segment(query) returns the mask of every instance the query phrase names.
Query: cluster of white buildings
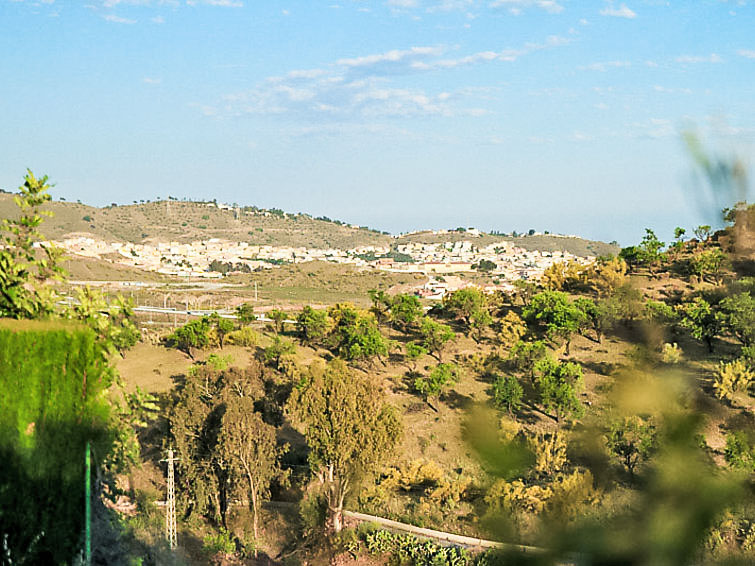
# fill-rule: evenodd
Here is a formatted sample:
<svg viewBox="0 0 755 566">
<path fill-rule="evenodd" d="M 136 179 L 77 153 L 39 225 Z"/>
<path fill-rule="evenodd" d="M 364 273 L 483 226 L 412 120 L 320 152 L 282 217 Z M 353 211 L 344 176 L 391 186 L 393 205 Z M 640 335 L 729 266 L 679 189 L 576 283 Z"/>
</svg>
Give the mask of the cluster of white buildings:
<svg viewBox="0 0 755 566">
<path fill-rule="evenodd" d="M 75 236 L 56 243 L 71 254 L 101 259 L 145 270 L 178 276 L 219 278 L 223 275 L 210 267 L 215 262 L 250 270 L 268 269 L 284 263 L 299 263 L 318 260 L 397 272 L 422 273 L 432 277 L 472 271 L 484 260 L 496 266 L 489 272 L 503 284 L 519 279 L 537 279 L 551 264 L 572 260 L 587 264 L 595 258 L 578 257 L 566 252 L 527 251 L 505 241 L 478 247 L 472 240 L 436 243 L 405 243 L 394 246 L 392 254 L 390 246 L 363 246 L 347 250 L 276 246 L 261 246 L 215 239 L 185 243 L 172 242 L 151 244 L 138 244 L 127 242 L 108 242 L 85 236 Z"/>
</svg>

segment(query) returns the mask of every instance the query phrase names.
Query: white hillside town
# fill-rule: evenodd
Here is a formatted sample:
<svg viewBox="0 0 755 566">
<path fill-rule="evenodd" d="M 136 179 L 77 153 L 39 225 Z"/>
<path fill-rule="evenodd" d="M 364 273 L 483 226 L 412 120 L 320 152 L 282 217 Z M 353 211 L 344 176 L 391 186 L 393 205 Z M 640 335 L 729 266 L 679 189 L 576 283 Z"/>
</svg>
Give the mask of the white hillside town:
<svg viewBox="0 0 755 566">
<path fill-rule="evenodd" d="M 70 254 L 96 259 L 168 275 L 191 278 L 221 278 L 228 274 L 272 269 L 280 265 L 320 261 L 353 265 L 359 268 L 429 275 L 430 279 L 417 293 L 428 298 L 438 298 L 447 292 L 468 284 L 454 274 L 474 271 L 483 263 L 495 283 L 489 290 L 510 288 L 512 282 L 521 279 L 538 279 L 546 269 L 555 263 L 572 261 L 587 264 L 595 260 L 593 256 L 580 257 L 564 251 L 548 251 L 526 250 L 506 240 L 479 247 L 472 239 L 481 233 L 471 228 L 467 233 L 470 239 L 432 243 L 417 242 L 396 244 L 392 246 L 363 246 L 347 249 L 253 245 L 247 242 L 230 241 L 214 238 L 189 243 L 167 242 L 144 244 L 100 240 L 87 235 L 71 236 L 54 243 Z"/>
</svg>

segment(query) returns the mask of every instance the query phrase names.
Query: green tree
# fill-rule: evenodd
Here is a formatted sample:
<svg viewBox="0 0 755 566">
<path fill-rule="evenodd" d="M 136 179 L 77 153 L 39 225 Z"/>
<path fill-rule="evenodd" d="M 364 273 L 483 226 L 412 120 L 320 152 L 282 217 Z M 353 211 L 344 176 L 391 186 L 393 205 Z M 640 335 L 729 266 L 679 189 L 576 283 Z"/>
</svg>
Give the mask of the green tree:
<svg viewBox="0 0 755 566">
<path fill-rule="evenodd" d="M 739 341 L 745 347 L 755 344 L 755 300 L 749 292 L 742 292 L 730 296 L 723 299 L 719 304 L 720 310 L 719 318 L 721 321 L 725 330 Z"/>
<path fill-rule="evenodd" d="M 726 444 L 724 450 L 724 458 L 726 462 L 730 467 L 750 472 L 755 471 L 755 450 L 750 444 L 747 434 L 744 431 L 738 430 L 726 435 Z"/>
<path fill-rule="evenodd" d="M 255 401 L 252 397 L 231 395 L 228 399 L 222 420 L 217 449 L 228 470 L 229 479 L 233 484 L 246 489 L 238 489 L 249 498 L 253 521 L 253 530 L 255 542 L 259 540 L 258 527 L 258 518 L 260 502 L 269 497 L 269 489 L 272 481 L 283 476 L 279 463 L 280 458 L 288 449 L 287 445 L 277 447 L 275 427 L 264 422 L 261 415 L 255 411 Z M 255 557 L 258 550 L 255 543 Z"/>
<path fill-rule="evenodd" d="M 18 215 L 2 219 L 3 244 L 0 248 L 0 317 L 17 318 L 38 318 L 51 315 L 54 309 L 54 295 L 51 287 L 45 285 L 46 280 L 62 277 L 63 271 L 59 264 L 61 253 L 60 249 L 48 243 L 38 230 L 45 216 L 51 216 L 51 212 L 40 210 L 44 204 L 51 200 L 47 175 L 39 179 L 28 169 L 24 179 L 24 184 L 20 186 L 14 200 L 19 210 Z M 41 243 L 39 255 L 35 246 Z"/>
<path fill-rule="evenodd" d="M 523 389 L 517 378 L 513 376 L 498 376 L 493 385 L 493 396 L 494 404 L 500 409 L 504 409 L 508 411 L 509 415 L 513 416 L 522 406 Z"/>
<path fill-rule="evenodd" d="M 547 349 L 546 344 L 543 340 L 533 341 L 524 341 L 520 340 L 514 345 L 509 353 L 508 360 L 515 369 L 522 372 L 528 372 L 530 376 L 534 376 L 534 368 L 536 363 L 547 355 Z"/>
<path fill-rule="evenodd" d="M 500 330 L 499 335 L 499 339 L 503 347 L 510 348 L 520 340 L 527 330 L 525 322 L 517 313 L 512 310 L 508 310 L 505 316 L 500 319 L 499 324 Z"/>
<path fill-rule="evenodd" d="M 486 259 L 482 259 L 476 264 L 471 267 L 477 270 L 482 273 L 485 272 L 489 272 L 493 271 L 498 268 L 495 262 Z"/>
<path fill-rule="evenodd" d="M 411 364 L 410 369 L 416 372 L 417 362 L 420 358 L 428 353 L 426 349 L 422 345 L 415 343 L 411 342 L 406 344 L 405 349 L 405 357 L 407 361 Z"/>
<path fill-rule="evenodd" d="M 235 329 L 232 320 L 221 317 L 216 311 L 209 316 L 209 321 L 211 325 L 215 330 L 217 334 L 220 348 L 224 347 L 225 338 Z"/>
<path fill-rule="evenodd" d="M 167 338 L 168 342 L 173 344 L 177 348 L 185 352 L 190 358 L 194 359 L 193 350 L 205 348 L 209 345 L 209 332 L 211 328 L 210 318 L 206 316 L 186 323 L 184 326 L 178 328 Z"/>
<path fill-rule="evenodd" d="M 607 447 L 611 455 L 619 460 L 629 473 L 630 477 L 634 478 L 636 467 L 650 457 L 656 445 L 656 428 L 649 420 L 636 416 L 630 416 L 614 422 L 611 424 L 606 441 Z"/>
<path fill-rule="evenodd" d="M 306 344 L 313 345 L 322 343 L 326 337 L 330 328 L 330 321 L 327 312 L 321 309 L 317 310 L 307 305 L 297 317 L 297 328 L 301 341 Z"/>
<path fill-rule="evenodd" d="M 68 317 L 80 321 L 94 330 L 100 339 L 104 341 L 108 347 L 121 353 L 133 347 L 138 341 L 141 335 L 139 330 L 134 323 L 133 302 L 120 296 L 117 297 L 113 304 L 109 304 L 101 291 L 87 287 L 77 290 L 77 302 L 72 305 L 67 313 Z"/>
<path fill-rule="evenodd" d="M 382 324 L 387 320 L 392 303 L 391 297 L 386 294 L 385 291 L 376 289 L 370 289 L 368 292 L 372 305 L 370 310 L 374 315 L 378 324 Z"/>
<path fill-rule="evenodd" d="M 282 338 L 278 335 L 274 335 L 270 344 L 270 345 L 263 350 L 263 357 L 266 363 L 271 364 L 274 368 L 279 369 L 281 366 L 281 361 L 284 356 L 296 353 L 296 346 L 290 341 Z"/>
<path fill-rule="evenodd" d="M 419 376 L 415 378 L 413 385 L 415 390 L 423 396 L 426 402 L 432 406 L 429 399 L 438 399 L 443 392 L 449 387 L 457 383 L 461 377 L 461 371 L 457 364 L 444 363 L 440 363 L 426 376 Z"/>
<path fill-rule="evenodd" d="M 333 349 L 341 357 L 350 361 L 371 361 L 375 358 L 381 359 L 388 354 L 388 343 L 378 329 L 375 319 L 367 313 L 361 312 L 351 305 L 347 304 L 339 304 L 329 309 L 329 315 L 334 324 L 330 337 Z"/>
<path fill-rule="evenodd" d="M 713 352 L 713 340 L 719 335 L 721 330 L 720 317 L 717 317 L 710 303 L 701 297 L 696 297 L 692 302 L 686 303 L 680 306 L 682 316 L 681 325 L 690 330 L 693 337 L 698 340 L 703 342 L 707 345 L 709 352 Z"/>
<path fill-rule="evenodd" d="M 566 345 L 566 352 L 568 356 L 572 334 L 581 328 L 588 316 L 574 304 L 570 300 L 567 294 L 559 291 L 544 291 L 534 296 L 529 306 L 524 309 L 523 314 L 528 323 L 538 326 L 545 327 L 548 336 L 551 340 L 562 339 Z"/>
<path fill-rule="evenodd" d="M 646 228 L 645 231 L 646 233 L 641 242 L 639 247 L 641 251 L 641 258 L 642 262 L 651 268 L 651 274 L 653 271 L 653 267 L 658 264 L 662 257 L 662 250 L 665 245 L 665 243 L 659 240 L 653 230 Z"/>
<path fill-rule="evenodd" d="M 288 410 L 294 422 L 305 436 L 309 449 L 309 459 L 310 469 L 324 486 L 328 512 L 328 524 L 336 533 L 343 527 L 343 511 L 344 501 L 358 476 L 372 472 L 391 454 L 401 435 L 401 424 L 395 409 L 385 401 L 383 391 L 370 376 L 358 374 L 352 371 L 342 362 L 334 360 L 321 372 L 313 368 L 305 385 L 293 391 Z"/>
<path fill-rule="evenodd" d="M 423 316 L 423 309 L 419 300 L 416 296 L 407 294 L 398 294 L 392 300 L 390 306 L 390 315 L 392 323 L 397 325 L 401 328 L 405 330 L 416 323 Z"/>
<path fill-rule="evenodd" d="M 255 321 L 257 317 L 254 312 L 254 306 L 250 303 L 246 302 L 237 306 L 235 310 L 236 315 L 237 319 L 241 325 L 248 325 Z"/>
<path fill-rule="evenodd" d="M 281 334 L 284 330 L 285 321 L 288 315 L 283 311 L 279 309 L 272 309 L 268 314 L 269 318 L 272 319 L 274 327 L 276 334 Z"/>
<path fill-rule="evenodd" d="M 549 357 L 544 357 L 535 364 L 534 371 L 536 381 L 541 398 L 541 403 L 545 410 L 554 413 L 558 424 L 564 418 L 579 418 L 584 412 L 584 407 L 578 396 L 583 386 L 583 378 L 582 369 L 579 364 L 570 362 L 559 362 Z"/>
<path fill-rule="evenodd" d="M 448 343 L 455 338 L 455 334 L 448 325 L 434 321 L 428 317 L 423 317 L 420 322 L 420 334 L 422 338 L 422 346 L 442 363 L 442 355 L 445 348 Z"/>
<path fill-rule="evenodd" d="M 690 260 L 690 270 L 699 277 L 700 281 L 704 281 L 708 277 L 712 278 L 714 283 L 718 285 L 721 283 L 721 273 L 726 261 L 726 257 L 722 251 L 718 248 L 711 248 L 697 252 Z"/>
<path fill-rule="evenodd" d="M 711 226 L 707 225 L 701 225 L 692 230 L 697 240 L 701 242 L 704 242 L 710 237 L 712 230 Z"/>
<path fill-rule="evenodd" d="M 169 412 L 170 434 L 179 459 L 175 483 L 184 496 L 177 499 L 182 507 L 181 511 L 188 517 L 197 514 L 216 520 L 225 526 L 226 515 L 232 500 L 240 493 L 247 492 L 248 480 L 238 459 L 256 449 L 268 454 L 269 439 L 260 438 L 238 438 L 244 433 L 239 429 L 257 418 L 249 416 L 249 412 L 257 409 L 257 402 L 270 399 L 265 395 L 269 379 L 263 366 L 259 362 L 254 362 L 244 370 L 233 367 L 219 371 L 205 364 L 187 375 L 184 385 L 176 393 L 175 402 Z M 264 486 L 258 481 L 258 493 L 264 493 Z M 231 411 L 228 420 L 224 418 L 227 410 Z"/>
<path fill-rule="evenodd" d="M 476 287 L 466 287 L 455 292 L 448 294 L 443 297 L 443 308 L 453 316 L 462 320 L 467 327 L 471 325 L 473 317 L 483 310 L 487 310 L 487 303 L 486 298 L 482 291 Z"/>
</svg>

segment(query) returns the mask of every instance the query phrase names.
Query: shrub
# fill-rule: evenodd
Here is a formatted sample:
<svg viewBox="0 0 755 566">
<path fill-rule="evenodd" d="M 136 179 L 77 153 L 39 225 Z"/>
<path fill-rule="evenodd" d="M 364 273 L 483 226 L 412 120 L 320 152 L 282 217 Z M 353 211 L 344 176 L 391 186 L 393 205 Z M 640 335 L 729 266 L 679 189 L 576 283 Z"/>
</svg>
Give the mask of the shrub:
<svg viewBox="0 0 755 566">
<path fill-rule="evenodd" d="M 508 417 L 502 417 L 499 422 L 499 438 L 505 443 L 509 443 L 513 441 L 522 429 L 522 425 Z"/>
<path fill-rule="evenodd" d="M 726 436 L 726 445 L 724 451 L 724 457 L 728 465 L 732 467 L 748 471 L 755 471 L 755 452 L 750 445 L 746 435 L 743 431 L 736 431 Z"/>
<path fill-rule="evenodd" d="M 714 378 L 713 387 L 714 387 L 716 396 L 720 399 L 726 398 L 730 400 L 735 392 L 747 390 L 755 377 L 755 373 L 748 367 L 746 362 L 742 359 L 738 359 L 731 362 L 721 362 Z"/>
<path fill-rule="evenodd" d="M 493 397 L 495 405 L 500 409 L 506 409 L 511 416 L 520 409 L 522 404 L 523 389 L 515 376 L 508 376 L 506 377 L 498 377 L 493 386 Z"/>
<path fill-rule="evenodd" d="M 545 433 L 538 433 L 529 440 L 530 447 L 535 455 L 535 470 L 539 473 L 547 475 L 560 471 L 565 465 L 567 461 L 567 444 L 565 436 L 562 432 L 558 431 L 551 434 Z"/>
<path fill-rule="evenodd" d="M 228 334 L 227 339 L 229 344 L 247 347 L 255 346 L 259 341 L 259 334 L 249 326 L 245 326 L 238 330 L 233 331 Z"/>
<path fill-rule="evenodd" d="M 231 533 L 226 529 L 221 527 L 217 533 L 206 535 L 203 539 L 203 549 L 212 556 L 219 553 L 228 554 L 232 554 L 235 552 L 236 548 L 235 542 Z"/>
<path fill-rule="evenodd" d="M 677 364 L 681 362 L 682 356 L 682 352 L 677 343 L 669 344 L 671 343 L 665 343 L 662 348 L 661 357 L 662 362 L 666 364 Z"/>
</svg>

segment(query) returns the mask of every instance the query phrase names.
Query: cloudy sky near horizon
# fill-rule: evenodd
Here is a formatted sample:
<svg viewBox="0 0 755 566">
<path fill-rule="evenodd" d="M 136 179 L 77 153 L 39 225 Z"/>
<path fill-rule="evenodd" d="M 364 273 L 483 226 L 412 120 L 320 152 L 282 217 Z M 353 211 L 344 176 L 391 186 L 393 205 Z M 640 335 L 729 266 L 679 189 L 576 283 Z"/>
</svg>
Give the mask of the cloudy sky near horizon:
<svg viewBox="0 0 755 566">
<path fill-rule="evenodd" d="M 54 195 L 98 205 L 167 196 L 207 198 L 328 216 L 393 232 L 470 225 L 486 230 L 549 230 L 629 244 L 639 239 L 647 225 L 668 238 L 675 225 L 691 226 L 714 219 L 700 205 L 691 160 L 681 140 L 680 132 L 694 129 L 713 152 L 726 156 L 737 154 L 752 163 L 755 133 L 755 3 L 751 1 L 563 0 L 335 0 L 329 1 L 171 0 L 0 0 L 0 188 L 15 189 L 27 167 L 55 181 Z"/>
</svg>

